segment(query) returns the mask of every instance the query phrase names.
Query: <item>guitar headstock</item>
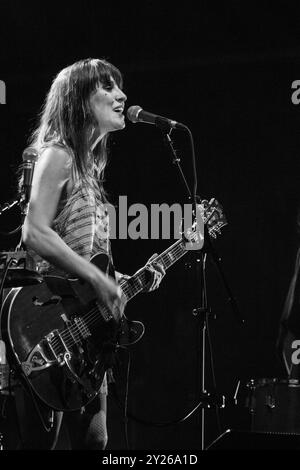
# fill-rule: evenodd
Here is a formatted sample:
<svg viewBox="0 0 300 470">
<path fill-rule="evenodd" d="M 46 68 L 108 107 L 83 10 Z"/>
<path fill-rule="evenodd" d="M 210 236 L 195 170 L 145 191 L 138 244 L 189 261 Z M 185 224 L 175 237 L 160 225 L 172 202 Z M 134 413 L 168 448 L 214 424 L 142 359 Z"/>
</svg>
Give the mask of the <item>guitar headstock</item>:
<svg viewBox="0 0 300 470">
<path fill-rule="evenodd" d="M 197 250 L 202 248 L 204 241 L 204 225 L 206 225 L 209 235 L 214 238 L 217 238 L 217 235 L 221 233 L 221 228 L 227 225 L 227 220 L 222 207 L 220 203 L 213 197 L 210 201 L 206 200 L 201 200 L 203 201 L 197 205 L 198 217 L 202 219 L 200 223 L 196 219 L 191 227 L 185 232 L 184 236 L 186 243 L 186 249 L 193 250 Z"/>
<path fill-rule="evenodd" d="M 217 238 L 217 235 L 221 233 L 221 228 L 228 224 L 226 217 L 223 211 L 223 208 L 219 202 L 213 197 L 210 201 L 202 200 L 198 207 L 204 222 L 208 229 L 209 234 L 214 238 Z"/>
</svg>

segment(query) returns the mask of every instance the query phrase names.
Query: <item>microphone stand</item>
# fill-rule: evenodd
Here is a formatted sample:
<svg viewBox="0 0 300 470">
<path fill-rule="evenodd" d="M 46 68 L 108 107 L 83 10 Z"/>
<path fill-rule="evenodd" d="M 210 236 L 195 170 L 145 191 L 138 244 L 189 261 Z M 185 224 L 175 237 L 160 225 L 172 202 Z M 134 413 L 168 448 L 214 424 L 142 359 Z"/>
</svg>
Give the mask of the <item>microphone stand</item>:
<svg viewBox="0 0 300 470">
<path fill-rule="evenodd" d="M 20 231 L 23 225 L 26 214 L 28 209 L 28 205 L 26 202 L 24 193 L 23 192 L 14 198 L 0 205 L 0 216 L 4 213 L 12 208 L 17 205 L 19 205 L 21 210 L 21 222 L 19 226 L 15 229 L 9 232 L 6 232 L 0 231 L 0 234 L 5 236 L 9 236 L 14 234 Z"/>
<path fill-rule="evenodd" d="M 202 366 L 200 386 L 201 386 L 200 396 L 201 418 L 201 450 L 205 450 L 205 409 L 210 408 L 212 405 L 221 408 L 225 408 L 225 398 L 217 396 L 216 389 L 213 395 L 207 392 L 205 383 L 206 377 L 206 339 L 208 324 L 208 318 L 212 311 L 208 304 L 206 277 L 206 264 L 207 254 L 210 254 L 218 270 L 228 296 L 228 299 L 232 307 L 234 313 L 239 322 L 244 323 L 239 311 L 235 300 L 230 289 L 223 270 L 220 263 L 220 258 L 212 245 L 208 231 L 207 226 L 204 224 L 204 244 L 201 250 L 193 253 L 196 270 L 196 279 L 197 285 L 200 285 L 199 298 L 199 306 L 194 307 L 192 313 L 198 320 L 201 331 L 202 340 L 201 357 L 201 366 Z M 190 135 L 192 145 L 193 157 L 194 189 L 194 193 L 191 192 L 181 167 L 178 152 L 175 148 L 170 135 L 172 130 L 169 128 L 169 134 L 165 128 L 162 128 L 165 143 L 171 150 L 173 157 L 173 162 L 177 167 L 182 178 L 188 194 L 188 198 L 193 201 L 194 213 L 194 218 L 198 212 L 197 209 L 197 203 L 201 202 L 200 197 L 196 195 L 197 179 L 193 141 L 190 130 L 186 127 Z"/>
<path fill-rule="evenodd" d="M 21 205 L 24 199 L 24 195 L 22 194 L 20 194 L 16 197 L 15 197 L 8 201 L 0 205 L 0 215 L 2 215 L 2 213 L 10 209 L 16 205 Z"/>
</svg>

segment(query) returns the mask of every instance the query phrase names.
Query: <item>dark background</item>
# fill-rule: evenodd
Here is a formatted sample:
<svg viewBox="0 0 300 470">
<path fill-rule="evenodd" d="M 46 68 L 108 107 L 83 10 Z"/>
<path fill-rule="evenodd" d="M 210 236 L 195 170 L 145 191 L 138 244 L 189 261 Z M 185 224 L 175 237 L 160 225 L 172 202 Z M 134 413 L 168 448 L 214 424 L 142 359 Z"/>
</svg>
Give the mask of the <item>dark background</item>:
<svg viewBox="0 0 300 470">
<path fill-rule="evenodd" d="M 80 3 L 20 2 L 10 0 L 1 2 L 0 79 L 7 83 L 7 105 L 0 105 L 0 138 L 1 168 L 0 201 L 4 203 L 15 195 L 15 172 L 50 83 L 59 70 L 77 60 L 88 57 L 106 58 L 123 71 L 128 106 L 138 104 L 146 110 L 184 122 L 193 133 L 198 173 L 198 194 L 206 198 L 216 197 L 223 206 L 229 223 L 214 244 L 245 323 L 241 325 L 230 307 L 224 287 L 209 254 L 206 274 L 209 304 L 216 318 L 210 316 L 209 329 L 217 388 L 217 393 L 226 397 L 226 407 L 217 415 L 213 408 L 205 411 L 205 439 L 206 445 L 228 427 L 248 427 L 249 414 L 244 405 L 245 385 L 249 380 L 284 376 L 275 348 L 280 317 L 291 276 L 297 247 L 296 218 L 299 201 L 299 107 L 292 103 L 292 82 L 300 78 L 300 58 L 299 9 L 296 2 L 268 3 L 218 2 L 147 2 L 118 4 L 92 1 Z M 127 308 L 127 317 L 145 322 L 146 330 L 144 338 L 130 349 L 131 364 L 128 387 L 128 411 L 144 423 L 129 419 L 128 438 L 131 449 L 201 449 L 200 410 L 181 423 L 165 426 L 157 425 L 176 421 L 187 415 L 198 403 L 201 372 L 201 325 L 191 312 L 199 303 L 199 284 L 195 279 L 195 268 L 187 269 L 188 256 L 171 268 L 158 291 L 137 297 Z M 144 204 L 186 202 L 186 192 L 179 175 L 163 142 L 161 132 L 153 126 L 128 123 L 125 131 L 114 135 L 110 161 L 107 173 L 107 188 L 116 203 L 119 195 L 128 195 L 128 204 L 136 202 Z M 133 273 L 155 252 L 162 252 L 173 240 L 114 240 L 113 245 L 115 265 L 122 272 Z M 111 390 L 109 397 L 109 449 L 126 449 L 123 416 L 128 355 L 121 352 L 115 372 L 116 386 L 121 403 L 120 409 Z M 183 168 L 188 180 L 192 181 L 191 151 L 188 138 L 175 130 L 173 136 L 180 153 Z M 20 221 L 17 208 L 1 216 L 1 230 L 11 230 Z M 1 250 L 13 249 L 20 238 L 1 236 Z M 210 354 L 207 350 L 206 361 L 207 390 L 213 392 Z M 232 399 L 239 379 L 241 396 L 237 406 L 233 406 Z"/>
</svg>

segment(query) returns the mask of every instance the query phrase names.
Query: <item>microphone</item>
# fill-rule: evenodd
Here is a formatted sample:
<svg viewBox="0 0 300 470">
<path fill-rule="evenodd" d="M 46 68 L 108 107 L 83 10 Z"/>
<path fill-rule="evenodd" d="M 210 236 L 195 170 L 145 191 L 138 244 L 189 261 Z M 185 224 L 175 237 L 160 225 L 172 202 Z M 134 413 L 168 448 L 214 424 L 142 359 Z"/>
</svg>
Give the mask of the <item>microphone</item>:
<svg viewBox="0 0 300 470">
<path fill-rule="evenodd" d="M 22 155 L 23 165 L 22 167 L 23 171 L 23 178 L 22 187 L 21 191 L 23 196 L 23 203 L 28 204 L 30 199 L 33 175 L 34 171 L 35 164 L 38 158 L 38 152 L 34 147 L 29 147 L 24 150 Z"/>
<path fill-rule="evenodd" d="M 142 122 L 155 125 L 163 130 L 178 129 L 182 129 L 180 130 L 186 129 L 186 126 L 180 123 L 170 119 L 144 111 L 140 106 L 134 106 L 128 107 L 127 113 L 127 117 L 130 121 L 134 123 L 138 122 Z"/>
</svg>

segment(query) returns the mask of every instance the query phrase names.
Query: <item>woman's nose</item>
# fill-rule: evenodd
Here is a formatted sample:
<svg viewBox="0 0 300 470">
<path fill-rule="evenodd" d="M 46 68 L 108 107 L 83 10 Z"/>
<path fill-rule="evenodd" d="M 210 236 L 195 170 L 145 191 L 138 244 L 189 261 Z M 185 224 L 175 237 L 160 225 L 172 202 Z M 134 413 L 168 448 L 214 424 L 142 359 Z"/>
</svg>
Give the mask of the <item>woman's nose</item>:
<svg viewBox="0 0 300 470">
<path fill-rule="evenodd" d="M 127 99 L 127 97 L 125 93 L 120 89 L 118 89 L 118 93 L 117 100 L 123 102 L 125 102 Z"/>
</svg>

